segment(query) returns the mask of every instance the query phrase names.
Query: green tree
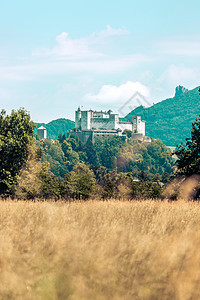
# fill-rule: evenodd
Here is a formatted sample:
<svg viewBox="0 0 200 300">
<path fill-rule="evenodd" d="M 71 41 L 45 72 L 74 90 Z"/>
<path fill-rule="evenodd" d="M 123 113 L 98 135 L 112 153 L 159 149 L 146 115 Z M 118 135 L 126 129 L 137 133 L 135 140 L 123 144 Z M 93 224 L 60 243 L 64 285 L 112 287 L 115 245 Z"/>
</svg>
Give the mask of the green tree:
<svg viewBox="0 0 200 300">
<path fill-rule="evenodd" d="M 93 171 L 89 169 L 90 168 L 83 163 L 78 163 L 78 164 L 74 166 L 73 170 L 68 174 L 66 175 L 65 180 L 65 185 L 66 195 L 74 199 L 87 199 L 89 196 L 95 183 L 95 180 Z"/>
<path fill-rule="evenodd" d="M 60 181 L 57 176 L 56 176 L 51 172 L 50 171 L 50 166 L 48 162 L 45 162 L 41 164 L 41 168 L 39 176 L 40 176 L 41 184 L 41 198 L 48 199 L 55 199 L 55 200 L 59 199 L 60 195 L 60 189 L 62 185 Z"/>
<path fill-rule="evenodd" d="M 66 141 L 66 136 L 64 133 L 62 136 L 61 132 L 58 136 L 58 141 L 62 144 L 65 139 Z"/>
<path fill-rule="evenodd" d="M 132 189 L 131 192 L 132 199 L 147 199 L 151 198 L 153 199 L 158 198 L 161 196 L 162 188 L 159 184 L 147 181 L 145 182 L 134 182 L 133 180 L 131 188 Z"/>
<path fill-rule="evenodd" d="M 99 165 L 99 160 L 96 149 L 95 148 L 93 144 L 89 139 L 85 145 L 84 150 L 86 152 L 87 158 L 87 162 L 92 166 L 98 167 Z"/>
<path fill-rule="evenodd" d="M 125 134 L 129 139 L 132 135 L 132 131 L 127 129 L 126 128 L 123 132 L 123 134 Z"/>
<path fill-rule="evenodd" d="M 112 137 L 107 137 L 96 139 L 94 146 L 97 152 L 100 164 L 110 170 L 112 170 L 116 169 L 117 157 L 117 156 L 120 151 L 122 147 L 123 149 L 124 142 L 121 138 L 120 136 L 114 136 Z"/>
<path fill-rule="evenodd" d="M 42 152 L 42 162 L 49 162 L 50 166 L 50 170 L 52 173 L 60 178 L 64 178 L 65 174 L 69 172 L 68 163 L 63 151 L 61 145 L 58 141 L 53 141 L 49 139 L 45 139 L 45 140 L 36 141 L 37 145 L 41 148 Z"/>
<path fill-rule="evenodd" d="M 144 181 L 155 181 L 160 180 L 164 181 L 173 173 L 175 161 L 171 156 L 171 152 L 159 139 L 155 140 L 152 139 L 152 143 L 141 143 L 137 141 L 129 141 L 121 150 L 117 157 L 117 168 L 118 172 L 131 172 L 134 177 L 139 178 Z"/>
<path fill-rule="evenodd" d="M 28 157 L 28 149 L 29 145 L 33 142 L 35 124 L 31 121 L 29 113 L 22 108 L 21 107 L 18 111 L 12 110 L 11 115 L 6 115 L 6 111 L 2 110 L 0 114 L 0 193 L 6 196 L 13 193 L 15 184 L 17 180 L 17 176 L 22 168 L 26 162 Z"/>
<path fill-rule="evenodd" d="M 17 180 L 17 184 L 15 188 L 15 196 L 19 199 L 27 199 L 27 200 L 41 197 L 42 186 L 41 175 L 40 177 L 41 171 L 41 160 L 40 162 L 41 156 L 40 149 L 37 147 L 35 143 L 34 143 L 29 146 L 28 151 L 28 158 L 26 163 L 21 170 L 18 176 Z"/>
<path fill-rule="evenodd" d="M 188 138 L 185 145 L 181 143 L 176 150 L 175 153 L 178 158 L 177 162 L 177 170 L 176 174 L 188 176 L 190 176 L 194 174 L 200 174 L 200 118 L 196 118 L 195 122 L 193 124 L 192 122 L 191 138 Z"/>
</svg>

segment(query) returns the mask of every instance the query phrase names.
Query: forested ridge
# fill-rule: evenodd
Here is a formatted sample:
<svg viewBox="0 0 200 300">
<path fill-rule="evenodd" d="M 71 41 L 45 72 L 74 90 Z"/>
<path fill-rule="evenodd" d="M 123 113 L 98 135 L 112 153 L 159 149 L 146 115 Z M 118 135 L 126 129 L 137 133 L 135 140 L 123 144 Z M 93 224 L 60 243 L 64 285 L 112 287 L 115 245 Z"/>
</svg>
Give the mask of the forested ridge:
<svg viewBox="0 0 200 300">
<path fill-rule="evenodd" d="M 175 146 L 181 142 L 185 143 L 186 138 L 190 137 L 191 126 L 192 122 L 199 116 L 200 106 L 199 87 L 192 90 L 187 90 L 182 93 L 178 93 L 172 98 L 167 99 L 153 105 L 151 107 L 145 108 L 141 106 L 135 109 L 126 116 L 125 119 L 130 121 L 132 119 L 132 115 L 139 115 L 143 118 L 141 119 L 146 121 L 146 135 L 154 138 L 158 138 L 162 140 L 165 145 L 170 146 Z"/>
</svg>

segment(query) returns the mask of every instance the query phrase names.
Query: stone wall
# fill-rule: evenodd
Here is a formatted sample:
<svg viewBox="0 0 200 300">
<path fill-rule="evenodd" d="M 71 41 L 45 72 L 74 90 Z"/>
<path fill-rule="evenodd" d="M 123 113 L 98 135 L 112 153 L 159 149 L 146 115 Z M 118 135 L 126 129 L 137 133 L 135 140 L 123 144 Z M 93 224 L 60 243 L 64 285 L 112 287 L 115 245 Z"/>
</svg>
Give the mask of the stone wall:
<svg viewBox="0 0 200 300">
<path fill-rule="evenodd" d="M 94 129 L 92 128 L 99 129 L 104 129 L 108 130 L 115 129 L 115 120 L 110 120 L 110 118 L 92 118 L 91 121 L 91 128 Z"/>
</svg>

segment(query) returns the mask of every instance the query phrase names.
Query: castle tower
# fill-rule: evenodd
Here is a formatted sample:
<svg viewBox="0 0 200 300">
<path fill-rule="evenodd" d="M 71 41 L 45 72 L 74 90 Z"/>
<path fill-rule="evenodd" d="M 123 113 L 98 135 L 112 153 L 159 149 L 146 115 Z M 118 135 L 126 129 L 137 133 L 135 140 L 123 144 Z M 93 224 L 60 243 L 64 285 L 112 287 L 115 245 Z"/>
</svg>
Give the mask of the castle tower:
<svg viewBox="0 0 200 300">
<path fill-rule="evenodd" d="M 47 137 L 47 131 L 45 127 L 41 126 L 42 127 L 39 127 L 37 131 L 38 135 L 39 138 L 42 139 L 46 139 Z"/>
<path fill-rule="evenodd" d="M 118 129 L 119 127 L 119 116 L 118 114 L 114 114 L 110 113 L 109 115 L 110 127 L 109 125 L 110 129 Z"/>
<path fill-rule="evenodd" d="M 81 114 L 81 130 L 89 130 L 91 129 L 91 125 L 92 111 L 90 110 L 88 111 L 82 111 Z"/>
<path fill-rule="evenodd" d="M 75 110 L 75 128 L 80 128 L 81 126 L 81 110 L 79 106 L 76 112 Z"/>
<path fill-rule="evenodd" d="M 132 119 L 133 126 L 133 130 L 131 130 L 135 133 L 143 134 L 144 137 L 145 135 L 145 122 L 143 121 L 141 121 L 141 116 L 133 116 Z"/>
</svg>

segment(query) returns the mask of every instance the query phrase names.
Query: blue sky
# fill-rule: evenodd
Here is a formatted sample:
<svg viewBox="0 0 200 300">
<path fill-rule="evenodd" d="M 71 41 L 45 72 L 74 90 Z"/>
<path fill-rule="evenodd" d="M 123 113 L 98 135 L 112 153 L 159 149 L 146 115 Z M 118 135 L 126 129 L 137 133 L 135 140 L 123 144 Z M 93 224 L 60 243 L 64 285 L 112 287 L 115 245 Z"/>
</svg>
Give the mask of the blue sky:
<svg viewBox="0 0 200 300">
<path fill-rule="evenodd" d="M 139 100 L 133 97 L 132 102 L 126 108 L 126 112 L 140 104 L 147 106 L 151 104 L 173 96 L 175 87 L 180 84 L 190 89 L 200 85 L 200 1 L 193 1 L 128 1 L 55 1 L 39 1 L 9 0 L 1 4 L 0 15 L 0 104 L 8 113 L 13 109 L 23 107 L 30 112 L 32 119 L 36 122 L 47 122 L 59 118 L 74 118 L 74 111 L 79 105 L 86 109 L 112 109 L 116 112 L 137 92 L 143 95 Z"/>
</svg>

